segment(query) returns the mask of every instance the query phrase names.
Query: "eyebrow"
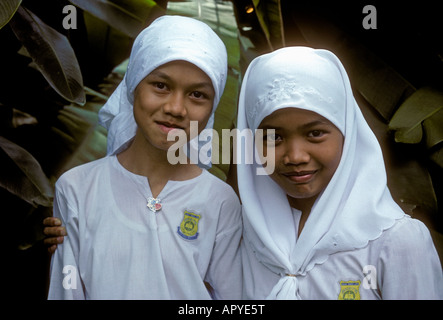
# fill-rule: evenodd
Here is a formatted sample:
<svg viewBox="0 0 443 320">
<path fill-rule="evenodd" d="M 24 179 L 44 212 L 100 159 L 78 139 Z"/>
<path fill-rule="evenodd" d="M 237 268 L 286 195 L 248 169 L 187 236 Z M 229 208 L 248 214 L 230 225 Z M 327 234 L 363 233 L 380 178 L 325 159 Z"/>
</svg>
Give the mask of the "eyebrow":
<svg viewBox="0 0 443 320">
<path fill-rule="evenodd" d="M 149 73 L 148 77 L 152 76 L 156 76 L 162 78 L 166 80 L 171 80 L 171 78 L 166 74 L 158 70 L 154 70 L 150 73 Z"/>
<path fill-rule="evenodd" d="M 327 121 L 319 119 L 311 122 L 309 122 L 300 126 L 299 129 L 305 130 L 316 126 L 319 125 L 325 125 L 330 126 L 333 124 L 328 121 Z M 266 124 L 263 126 L 259 126 L 259 128 L 265 130 L 272 129 L 279 130 L 283 130 L 284 128 L 276 126 L 272 126 L 272 124 Z"/>
<path fill-rule="evenodd" d="M 305 124 L 300 127 L 303 129 L 308 129 L 312 127 L 314 127 L 318 125 L 325 125 L 329 126 L 332 124 L 328 121 L 327 121 L 319 119 L 320 120 L 315 120 L 311 122 Z"/>
<path fill-rule="evenodd" d="M 193 83 L 188 87 L 195 88 L 206 88 L 215 91 L 213 86 L 212 83 L 213 82 L 203 81 L 201 82 Z M 167 81 L 173 82 L 173 79 L 168 75 L 158 70 L 153 70 L 148 76 L 149 78 L 152 74 L 152 76 L 158 77 Z"/>
</svg>

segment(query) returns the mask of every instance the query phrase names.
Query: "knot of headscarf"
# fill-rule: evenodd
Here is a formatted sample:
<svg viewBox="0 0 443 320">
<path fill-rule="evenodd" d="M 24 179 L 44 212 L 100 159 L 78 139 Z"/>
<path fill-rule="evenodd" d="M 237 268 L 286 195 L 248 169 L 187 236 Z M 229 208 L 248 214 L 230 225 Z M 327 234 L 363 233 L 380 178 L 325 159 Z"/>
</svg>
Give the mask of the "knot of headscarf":
<svg viewBox="0 0 443 320">
<path fill-rule="evenodd" d="M 298 281 L 297 275 L 287 273 L 283 274 L 268 296 L 265 298 L 268 300 L 299 300 L 301 299 L 299 294 Z"/>
</svg>

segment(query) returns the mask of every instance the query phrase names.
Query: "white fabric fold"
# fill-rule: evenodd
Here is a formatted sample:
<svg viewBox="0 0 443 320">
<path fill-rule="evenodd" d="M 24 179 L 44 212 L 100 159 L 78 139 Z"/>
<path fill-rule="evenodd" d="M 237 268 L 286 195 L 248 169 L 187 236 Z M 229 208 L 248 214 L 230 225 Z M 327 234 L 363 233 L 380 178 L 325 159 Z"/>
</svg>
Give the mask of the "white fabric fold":
<svg viewBox="0 0 443 320">
<path fill-rule="evenodd" d="M 287 47 L 254 59 L 249 66 L 243 80 L 239 101 L 238 130 L 256 129 L 264 118 L 279 109 L 291 107 L 313 111 L 331 121 L 345 136 L 341 161 L 334 175 L 313 206 L 302 233 L 297 240 L 297 228 L 285 192 L 268 176 L 256 175 L 257 164 L 252 165 L 239 163 L 237 167 L 239 191 L 243 206 L 244 234 L 258 260 L 273 272 L 282 276 L 268 297 L 274 299 L 295 299 L 299 297 L 296 276 L 303 276 L 317 264 L 322 264 L 334 253 L 363 247 L 380 236 L 383 231 L 393 226 L 396 220 L 405 217 L 404 213 L 392 198 L 388 189 L 384 161 L 379 143 L 364 118 L 354 98 L 347 74 L 339 59 L 330 51 L 301 47 Z M 238 142 L 237 154 L 240 158 L 247 148 Z M 284 274 L 295 274 L 295 278 Z"/>
<path fill-rule="evenodd" d="M 137 127 L 133 115 L 134 91 L 140 81 L 156 68 L 171 61 L 182 60 L 192 63 L 206 73 L 211 80 L 215 91 L 215 95 L 212 114 L 205 129 L 212 129 L 214 122 L 214 112 L 219 102 L 225 86 L 227 75 L 227 51 L 222 41 L 210 27 L 204 23 L 191 18 L 179 16 L 162 16 L 141 32 L 134 41 L 126 73 L 122 81 L 108 100 L 99 113 L 99 123 L 108 130 L 108 140 L 107 151 L 108 155 L 116 154 L 125 149 L 133 138 Z M 208 143 L 207 141 L 199 141 L 197 136 L 188 144 L 198 153 L 200 147 Z M 211 166 L 210 155 L 206 158 L 200 156 L 200 166 L 207 168 Z"/>
<path fill-rule="evenodd" d="M 268 300 L 299 300 L 301 299 L 299 295 L 298 288 L 298 281 L 296 276 L 283 275 L 275 286 L 272 290 L 268 297 L 265 298 Z"/>
</svg>

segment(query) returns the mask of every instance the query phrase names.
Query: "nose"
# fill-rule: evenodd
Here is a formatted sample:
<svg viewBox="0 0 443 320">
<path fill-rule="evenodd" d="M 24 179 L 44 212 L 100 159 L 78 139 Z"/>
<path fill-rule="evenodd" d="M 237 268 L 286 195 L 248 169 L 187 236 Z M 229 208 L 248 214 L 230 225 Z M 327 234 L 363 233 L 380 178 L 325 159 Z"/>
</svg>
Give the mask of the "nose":
<svg viewBox="0 0 443 320">
<path fill-rule="evenodd" d="M 283 161 L 285 165 L 299 165 L 308 163 L 310 159 L 310 155 L 307 147 L 303 141 L 300 141 L 296 139 L 294 139 L 294 140 L 287 144 L 285 150 Z"/>
<path fill-rule="evenodd" d="M 182 117 L 186 116 L 187 112 L 185 104 L 185 97 L 180 93 L 176 92 L 169 95 L 168 99 L 165 103 L 163 108 L 165 113 L 169 114 L 175 117 Z"/>
</svg>

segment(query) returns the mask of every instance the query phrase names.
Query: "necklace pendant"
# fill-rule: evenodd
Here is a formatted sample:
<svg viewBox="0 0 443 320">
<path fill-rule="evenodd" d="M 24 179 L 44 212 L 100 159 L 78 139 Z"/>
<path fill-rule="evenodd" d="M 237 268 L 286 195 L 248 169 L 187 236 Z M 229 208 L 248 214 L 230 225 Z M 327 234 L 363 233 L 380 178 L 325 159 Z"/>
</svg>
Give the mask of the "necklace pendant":
<svg viewBox="0 0 443 320">
<path fill-rule="evenodd" d="M 161 200 L 158 198 L 149 197 L 147 201 L 147 206 L 151 211 L 155 213 L 156 212 L 160 210 L 161 210 L 162 207 Z"/>
</svg>

